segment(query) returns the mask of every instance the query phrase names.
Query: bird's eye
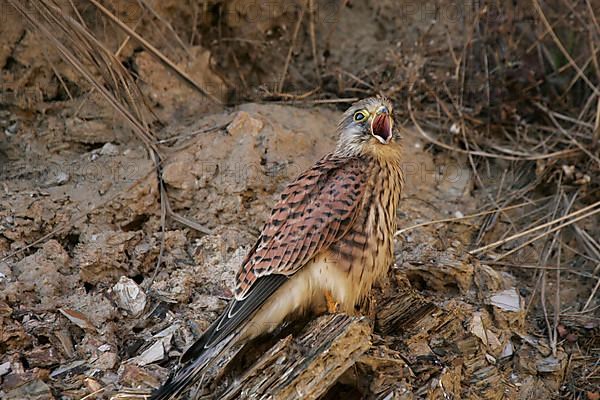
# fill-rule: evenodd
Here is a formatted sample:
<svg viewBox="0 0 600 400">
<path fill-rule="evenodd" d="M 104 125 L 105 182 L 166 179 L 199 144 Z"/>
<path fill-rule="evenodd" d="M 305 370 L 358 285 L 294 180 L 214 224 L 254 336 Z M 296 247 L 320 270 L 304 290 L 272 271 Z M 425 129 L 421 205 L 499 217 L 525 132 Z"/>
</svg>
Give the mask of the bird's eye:
<svg viewBox="0 0 600 400">
<path fill-rule="evenodd" d="M 357 111 L 354 115 L 354 121 L 361 121 L 368 117 L 368 112 L 364 110 L 359 110 L 361 111 Z"/>
</svg>

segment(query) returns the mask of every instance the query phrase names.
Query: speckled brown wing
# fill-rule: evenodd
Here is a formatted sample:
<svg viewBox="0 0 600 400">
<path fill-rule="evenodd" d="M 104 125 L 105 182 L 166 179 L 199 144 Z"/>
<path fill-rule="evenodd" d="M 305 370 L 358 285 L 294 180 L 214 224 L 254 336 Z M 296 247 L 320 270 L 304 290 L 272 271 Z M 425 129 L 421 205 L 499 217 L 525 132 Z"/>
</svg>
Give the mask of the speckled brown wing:
<svg viewBox="0 0 600 400">
<path fill-rule="evenodd" d="M 355 219 L 366 187 L 367 177 L 365 161 L 358 158 L 341 158 L 330 155 L 325 157 L 298 178 L 284 190 L 261 234 L 253 250 L 249 253 L 236 277 L 235 298 L 241 301 L 250 293 L 250 289 L 258 279 L 272 274 L 289 275 L 293 274 L 323 249 L 340 239 L 352 224 Z"/>
<path fill-rule="evenodd" d="M 340 158 L 328 155 L 300 176 L 283 191 L 280 201 L 276 205 L 258 240 L 244 261 L 236 277 L 235 297 L 231 300 L 224 311 L 203 334 L 181 357 L 181 363 L 188 363 L 203 356 L 206 351 L 222 341 L 232 337 L 286 280 L 292 274 L 303 266 L 320 251 L 343 237 L 350 229 L 356 219 L 358 209 L 364 196 L 367 179 L 367 166 L 364 160 L 356 158 Z"/>
</svg>

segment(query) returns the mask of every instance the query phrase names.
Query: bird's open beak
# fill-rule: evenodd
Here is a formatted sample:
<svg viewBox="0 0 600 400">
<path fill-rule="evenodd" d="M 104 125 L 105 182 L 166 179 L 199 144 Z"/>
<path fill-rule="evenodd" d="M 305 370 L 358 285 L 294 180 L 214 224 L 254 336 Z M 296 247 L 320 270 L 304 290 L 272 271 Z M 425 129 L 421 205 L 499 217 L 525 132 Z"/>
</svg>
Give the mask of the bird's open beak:
<svg viewBox="0 0 600 400">
<path fill-rule="evenodd" d="M 377 112 L 375 116 L 371 122 L 371 133 L 374 137 L 378 139 L 380 143 L 385 144 L 389 143 L 392 137 L 392 120 L 387 110 L 382 112 Z"/>
</svg>

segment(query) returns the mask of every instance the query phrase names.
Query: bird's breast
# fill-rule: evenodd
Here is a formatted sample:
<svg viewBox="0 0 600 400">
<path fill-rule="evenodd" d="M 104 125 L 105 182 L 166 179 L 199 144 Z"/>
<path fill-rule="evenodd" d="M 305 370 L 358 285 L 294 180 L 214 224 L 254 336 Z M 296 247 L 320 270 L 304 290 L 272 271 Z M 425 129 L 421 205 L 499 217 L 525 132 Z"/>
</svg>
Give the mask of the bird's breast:
<svg viewBox="0 0 600 400">
<path fill-rule="evenodd" d="M 328 254 L 328 258 L 334 260 L 336 267 L 345 277 L 348 282 L 346 286 L 348 293 L 344 293 L 344 299 L 352 304 L 352 307 L 368 294 L 374 282 L 384 276 L 393 260 L 393 239 L 396 228 L 396 212 L 400 197 L 403 181 L 403 177 L 399 162 L 386 163 L 374 161 L 369 167 L 369 179 L 361 207 L 356 219 L 347 234 L 332 246 Z"/>
</svg>

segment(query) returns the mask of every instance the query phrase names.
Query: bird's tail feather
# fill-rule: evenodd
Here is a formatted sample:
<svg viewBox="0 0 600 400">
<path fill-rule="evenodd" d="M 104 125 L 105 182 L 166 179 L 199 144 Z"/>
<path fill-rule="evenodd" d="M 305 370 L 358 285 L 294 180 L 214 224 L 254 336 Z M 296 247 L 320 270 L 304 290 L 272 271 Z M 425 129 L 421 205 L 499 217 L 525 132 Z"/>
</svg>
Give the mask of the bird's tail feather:
<svg viewBox="0 0 600 400">
<path fill-rule="evenodd" d="M 219 356 L 227 352 L 236 341 L 234 339 L 237 334 L 230 334 L 229 336 L 213 346 L 205 350 L 202 354 L 179 370 L 174 374 L 170 376 L 166 383 L 156 390 L 151 396 L 149 400 L 170 400 L 176 398 L 192 385 L 198 382 L 198 378 L 210 368 L 216 360 L 220 358 Z"/>
</svg>

